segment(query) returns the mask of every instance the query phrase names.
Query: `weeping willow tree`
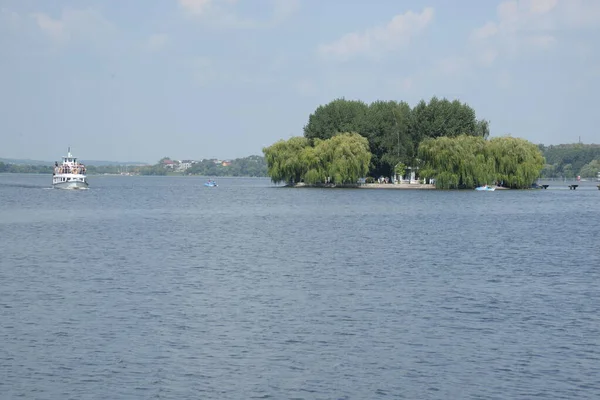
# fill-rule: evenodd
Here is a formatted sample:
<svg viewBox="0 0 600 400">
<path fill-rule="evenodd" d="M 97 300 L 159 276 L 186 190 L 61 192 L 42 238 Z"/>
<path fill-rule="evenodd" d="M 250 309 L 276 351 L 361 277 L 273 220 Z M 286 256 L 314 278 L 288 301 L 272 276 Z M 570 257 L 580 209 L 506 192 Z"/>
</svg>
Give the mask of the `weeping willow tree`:
<svg viewBox="0 0 600 400">
<path fill-rule="evenodd" d="M 324 183 L 343 184 L 353 184 L 367 174 L 371 159 L 368 140 L 359 134 L 353 133 L 340 133 L 326 140 L 314 139 L 312 147 L 307 138 L 295 137 L 285 141 L 280 141 L 269 147 L 263 149 L 267 165 L 269 175 L 274 183 L 285 182 L 293 184 L 303 181 L 308 184 L 320 184 Z"/>
<path fill-rule="evenodd" d="M 496 181 L 509 188 L 529 188 L 540 175 L 545 163 L 544 158 L 538 146 L 524 139 L 509 137 L 497 137 L 492 139 L 487 143 L 487 147 L 495 162 Z"/>
<path fill-rule="evenodd" d="M 525 140 L 507 137 L 494 138 L 488 141 L 481 137 L 462 135 L 453 138 L 449 137 L 441 137 L 434 139 L 427 139 L 419 145 L 419 157 L 424 161 L 424 166 L 421 170 L 421 176 L 435 178 L 436 187 L 442 189 L 471 188 L 482 185 L 501 181 L 505 186 L 513 188 L 527 188 L 537 179 L 544 165 L 544 160 L 537 146 Z"/>
<path fill-rule="evenodd" d="M 353 184 L 368 173 L 370 163 L 372 155 L 369 150 L 369 144 L 368 139 L 356 133 L 344 133 L 333 136 L 331 139 L 318 141 L 315 145 L 315 150 L 322 163 L 322 169 L 325 174 L 331 183 L 340 184 Z"/>
<path fill-rule="evenodd" d="M 311 145 L 309 139 L 302 137 L 293 137 L 286 141 L 281 140 L 268 147 L 262 149 L 263 151 L 267 165 L 267 172 L 273 182 L 278 183 L 284 182 L 290 184 L 292 184 L 300 182 L 305 171 L 305 165 L 302 156 L 303 150 Z"/>
<path fill-rule="evenodd" d="M 456 137 L 441 137 L 434 139 L 425 139 L 419 146 L 419 156 L 424 162 L 424 166 L 421 170 L 420 175 L 426 177 L 435 177 L 436 187 L 442 189 L 468 188 L 493 182 L 494 178 L 494 163 L 487 150 L 485 139 L 477 136 L 461 135 Z"/>
</svg>

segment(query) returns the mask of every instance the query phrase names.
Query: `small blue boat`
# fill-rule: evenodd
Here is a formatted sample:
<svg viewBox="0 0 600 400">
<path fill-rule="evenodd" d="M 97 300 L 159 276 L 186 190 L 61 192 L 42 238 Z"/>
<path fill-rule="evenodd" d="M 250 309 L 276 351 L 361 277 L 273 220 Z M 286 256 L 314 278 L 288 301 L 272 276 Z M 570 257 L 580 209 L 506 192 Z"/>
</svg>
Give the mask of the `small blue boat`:
<svg viewBox="0 0 600 400">
<path fill-rule="evenodd" d="M 487 185 L 483 185 L 485 186 L 476 187 L 475 190 L 480 191 L 495 191 L 495 187 L 491 187 Z"/>
<path fill-rule="evenodd" d="M 216 182 L 211 180 L 207 181 L 209 182 L 204 183 L 204 186 L 209 187 L 216 187 L 218 186 Z"/>
</svg>

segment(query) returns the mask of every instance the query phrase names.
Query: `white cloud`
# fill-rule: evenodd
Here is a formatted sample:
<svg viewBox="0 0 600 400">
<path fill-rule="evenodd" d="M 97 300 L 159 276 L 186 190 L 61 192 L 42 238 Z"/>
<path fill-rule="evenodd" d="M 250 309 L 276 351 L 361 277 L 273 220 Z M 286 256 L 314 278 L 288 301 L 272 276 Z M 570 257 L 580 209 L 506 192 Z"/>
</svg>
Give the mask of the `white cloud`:
<svg viewBox="0 0 600 400">
<path fill-rule="evenodd" d="M 21 18 L 19 14 L 13 11 L 3 8 L 0 11 L 0 27 L 16 28 L 21 22 Z"/>
<path fill-rule="evenodd" d="M 524 56 L 532 56 L 539 52 L 562 51 L 565 57 L 576 57 L 584 62 L 594 54 L 598 46 L 593 39 L 600 28 L 600 0 L 508 0 L 498 4 L 496 8 L 496 18 L 481 25 L 472 31 L 464 52 L 437 60 L 433 65 L 424 67 L 418 81 L 425 81 L 451 75 L 456 78 L 473 76 L 482 67 L 491 69 L 486 74 L 502 88 L 510 88 L 513 84 L 513 79 L 508 71 L 497 69 L 510 67 L 497 63 L 502 60 L 520 58 Z"/>
<path fill-rule="evenodd" d="M 202 20 L 208 26 L 230 29 L 250 29 L 269 28 L 280 24 L 286 20 L 298 10 L 299 6 L 299 0 L 270 0 L 271 4 L 271 13 L 270 17 L 263 20 L 248 17 L 243 15 L 239 15 L 236 10 L 239 0 L 178 0 L 179 6 L 185 11 L 187 15 L 193 18 Z"/>
<path fill-rule="evenodd" d="M 195 15 L 200 15 L 206 12 L 210 8 L 211 4 L 211 0 L 178 0 L 179 6 L 189 13 Z"/>
<path fill-rule="evenodd" d="M 299 0 L 273 0 L 273 24 L 277 24 L 283 22 L 296 13 L 300 6 Z"/>
<path fill-rule="evenodd" d="M 596 0 L 561 0 L 561 17 L 567 26 L 574 28 L 580 28 L 597 27 L 600 22 L 600 2 Z"/>
<path fill-rule="evenodd" d="M 476 47 L 475 51 L 480 54 L 476 57 L 483 65 L 488 65 L 501 56 L 509 54 L 516 55 L 525 50 L 546 50 L 551 48 L 563 38 L 562 34 L 568 30 L 575 30 L 598 26 L 600 22 L 600 1 L 594 0 L 511 0 L 500 3 L 497 7 L 497 17 L 495 21 L 490 21 L 473 31 L 471 35 L 471 43 Z"/>
<path fill-rule="evenodd" d="M 362 32 L 355 32 L 346 34 L 339 39 L 331 43 L 321 45 L 318 50 L 321 54 L 345 59 L 359 54 L 372 53 L 397 49 L 408 44 L 412 38 L 420 33 L 432 22 L 434 13 L 433 8 L 426 8 L 420 13 L 415 13 L 411 11 L 394 16 L 387 25 L 374 27 Z"/>
<path fill-rule="evenodd" d="M 66 33 L 65 24 L 63 21 L 53 19 L 45 14 L 41 13 L 34 13 L 32 16 L 35 20 L 39 28 L 46 34 L 55 40 L 62 41 L 68 39 L 68 34 Z"/>
<path fill-rule="evenodd" d="M 473 40 L 484 40 L 490 37 L 492 37 L 498 33 L 498 25 L 494 22 L 488 22 L 483 26 L 474 30 L 471 36 Z"/>
<path fill-rule="evenodd" d="M 544 14 L 550 11 L 554 8 L 555 8 L 558 2 L 558 0 L 534 0 L 529 4 L 530 8 L 530 11 L 535 14 Z"/>
<path fill-rule="evenodd" d="M 100 42 L 115 32 L 115 27 L 109 22 L 99 13 L 93 10 L 82 10 L 64 9 L 59 18 L 54 18 L 44 13 L 38 12 L 31 15 L 39 29 L 50 38 L 58 43 L 64 43 L 74 40 L 82 40 Z"/>
<path fill-rule="evenodd" d="M 158 51 L 164 48 L 168 42 L 168 35 L 164 34 L 152 34 L 148 39 L 146 45 L 146 49 L 150 51 Z"/>
</svg>

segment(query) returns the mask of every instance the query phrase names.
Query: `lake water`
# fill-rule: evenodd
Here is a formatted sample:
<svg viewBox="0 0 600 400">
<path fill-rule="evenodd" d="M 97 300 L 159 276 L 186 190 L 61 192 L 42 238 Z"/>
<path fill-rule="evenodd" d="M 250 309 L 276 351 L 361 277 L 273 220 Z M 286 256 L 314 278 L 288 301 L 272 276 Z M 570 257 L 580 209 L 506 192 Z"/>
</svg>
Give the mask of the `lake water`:
<svg viewBox="0 0 600 400">
<path fill-rule="evenodd" d="M 219 188 L 206 188 L 202 177 L 89 177 L 89 191 L 48 190 L 51 176 L 0 175 L 0 399 L 393 399 L 600 399 L 600 192 L 591 181 L 572 191 L 562 182 L 552 182 L 549 190 L 483 192 L 323 189 L 292 189 L 275 187 L 266 179 L 218 178 Z"/>
</svg>

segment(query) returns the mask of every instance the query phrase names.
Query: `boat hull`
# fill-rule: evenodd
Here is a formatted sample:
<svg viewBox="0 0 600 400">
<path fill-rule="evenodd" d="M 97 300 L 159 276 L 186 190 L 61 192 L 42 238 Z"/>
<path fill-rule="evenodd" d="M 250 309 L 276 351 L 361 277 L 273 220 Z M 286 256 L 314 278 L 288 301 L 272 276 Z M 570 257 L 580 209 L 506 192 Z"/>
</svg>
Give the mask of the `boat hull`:
<svg viewBox="0 0 600 400">
<path fill-rule="evenodd" d="M 57 189 L 74 190 L 88 189 L 88 183 L 85 181 L 66 181 L 68 182 L 63 182 L 53 183 L 53 187 Z"/>
<path fill-rule="evenodd" d="M 478 187 L 474 189 L 477 191 L 495 191 L 495 188 L 493 187 Z"/>
</svg>

